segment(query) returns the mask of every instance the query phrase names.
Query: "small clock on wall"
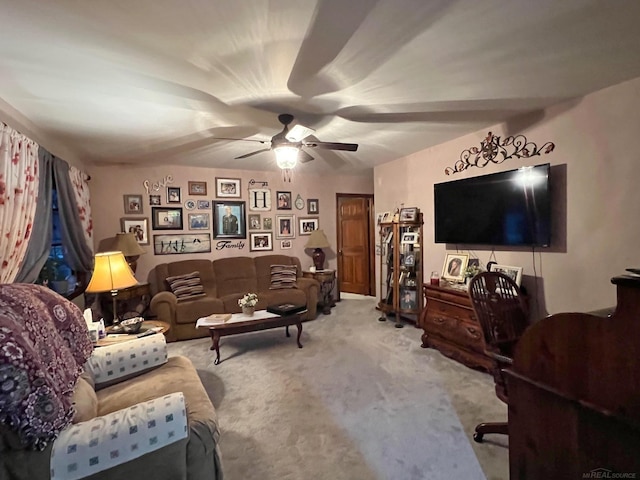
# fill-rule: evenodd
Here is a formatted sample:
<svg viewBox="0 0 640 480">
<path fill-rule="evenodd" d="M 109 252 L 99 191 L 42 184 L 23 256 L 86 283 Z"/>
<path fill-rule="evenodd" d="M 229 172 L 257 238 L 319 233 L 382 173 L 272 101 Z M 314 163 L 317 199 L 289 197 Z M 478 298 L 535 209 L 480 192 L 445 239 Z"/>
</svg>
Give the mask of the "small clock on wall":
<svg viewBox="0 0 640 480">
<path fill-rule="evenodd" d="M 298 194 L 295 200 L 294 204 L 297 209 L 300 210 L 304 209 L 305 203 L 300 194 Z"/>
</svg>

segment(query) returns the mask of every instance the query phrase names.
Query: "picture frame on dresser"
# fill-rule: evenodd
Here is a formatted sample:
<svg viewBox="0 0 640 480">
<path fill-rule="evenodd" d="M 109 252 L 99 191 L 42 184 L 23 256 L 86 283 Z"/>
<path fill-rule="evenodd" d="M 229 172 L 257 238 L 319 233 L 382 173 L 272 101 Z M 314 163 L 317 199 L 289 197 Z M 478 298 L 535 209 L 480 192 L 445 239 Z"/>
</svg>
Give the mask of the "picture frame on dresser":
<svg viewBox="0 0 640 480">
<path fill-rule="evenodd" d="M 522 278 L 523 272 L 523 267 L 502 265 L 492 263 L 490 266 L 489 271 L 503 273 L 514 281 L 519 288 L 521 285 Z"/>
<path fill-rule="evenodd" d="M 455 282 L 464 282 L 465 274 L 469 258 L 469 254 L 455 253 L 448 253 L 445 257 L 442 272 L 442 277 L 443 279 Z"/>
</svg>

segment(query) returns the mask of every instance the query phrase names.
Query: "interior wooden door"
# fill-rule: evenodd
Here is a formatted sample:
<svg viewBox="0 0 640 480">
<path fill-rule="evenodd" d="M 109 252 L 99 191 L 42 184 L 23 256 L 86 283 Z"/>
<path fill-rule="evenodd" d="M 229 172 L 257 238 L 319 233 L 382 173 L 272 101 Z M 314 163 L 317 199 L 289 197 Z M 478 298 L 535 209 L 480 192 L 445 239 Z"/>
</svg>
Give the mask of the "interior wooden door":
<svg viewBox="0 0 640 480">
<path fill-rule="evenodd" d="M 373 195 L 337 194 L 338 266 L 338 281 L 339 291 L 367 295 L 375 295 L 374 254 L 374 232 L 372 231 Z"/>
</svg>

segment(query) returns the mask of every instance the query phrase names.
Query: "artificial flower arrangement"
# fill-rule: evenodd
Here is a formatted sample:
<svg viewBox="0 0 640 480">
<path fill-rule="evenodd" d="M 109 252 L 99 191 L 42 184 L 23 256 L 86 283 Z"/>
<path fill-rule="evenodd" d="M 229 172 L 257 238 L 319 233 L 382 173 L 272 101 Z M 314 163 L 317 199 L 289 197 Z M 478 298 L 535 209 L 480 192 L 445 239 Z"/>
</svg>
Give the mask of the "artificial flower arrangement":
<svg viewBox="0 0 640 480">
<path fill-rule="evenodd" d="M 258 302 L 258 298 L 257 294 L 253 293 L 246 293 L 242 298 L 238 300 L 238 305 L 241 307 L 255 307 Z"/>
<path fill-rule="evenodd" d="M 484 271 L 483 270 L 479 265 L 471 265 L 469 266 L 468 266 L 465 272 L 465 277 L 470 279 L 471 278 Z"/>
</svg>

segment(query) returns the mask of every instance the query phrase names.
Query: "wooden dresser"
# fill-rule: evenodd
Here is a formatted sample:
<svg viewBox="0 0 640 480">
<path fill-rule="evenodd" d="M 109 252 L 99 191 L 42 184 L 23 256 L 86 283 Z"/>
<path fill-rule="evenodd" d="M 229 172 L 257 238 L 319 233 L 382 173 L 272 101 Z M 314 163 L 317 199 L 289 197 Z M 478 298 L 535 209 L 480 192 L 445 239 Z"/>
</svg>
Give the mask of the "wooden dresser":
<svg viewBox="0 0 640 480">
<path fill-rule="evenodd" d="M 489 371 L 495 362 L 484 354 L 485 345 L 480 325 L 477 321 L 467 292 L 441 286 L 427 284 L 422 286 L 426 305 L 421 314 L 419 326 L 424 330 L 422 337 L 422 348 L 435 348 L 445 355 L 473 368 L 478 368 Z"/>
</svg>

